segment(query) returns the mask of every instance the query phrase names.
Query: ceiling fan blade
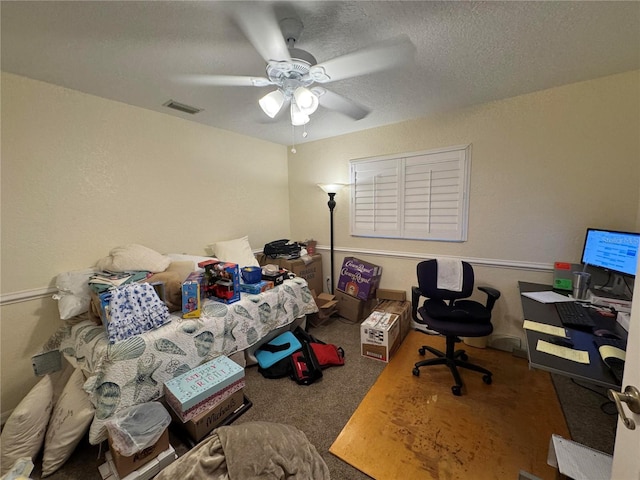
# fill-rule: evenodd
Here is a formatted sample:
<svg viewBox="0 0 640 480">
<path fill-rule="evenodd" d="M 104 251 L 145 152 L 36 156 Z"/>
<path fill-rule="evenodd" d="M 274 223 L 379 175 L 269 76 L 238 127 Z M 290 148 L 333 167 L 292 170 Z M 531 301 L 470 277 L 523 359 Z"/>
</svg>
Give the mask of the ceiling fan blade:
<svg viewBox="0 0 640 480">
<path fill-rule="evenodd" d="M 176 82 L 200 86 L 255 86 L 259 87 L 263 86 L 272 85 L 271 81 L 264 77 L 238 76 L 226 75 L 193 74 L 195 75 L 182 75 L 175 77 Z"/>
<path fill-rule="evenodd" d="M 407 36 L 400 36 L 373 44 L 360 50 L 323 62 L 311 68 L 309 74 L 317 83 L 325 83 L 367 74 L 399 66 L 412 60 L 416 50 L 414 45 Z"/>
<path fill-rule="evenodd" d="M 320 87 L 315 87 L 311 90 L 319 96 L 319 104 L 324 107 L 341 113 L 356 120 L 364 119 L 370 112 L 371 110 L 345 97 Z"/>
<path fill-rule="evenodd" d="M 268 62 L 272 60 L 279 61 L 291 61 L 291 57 L 277 19 L 271 6 L 262 2 L 255 2 L 243 3 L 239 2 L 236 4 L 232 4 L 232 16 L 245 35 L 264 60 Z"/>
</svg>

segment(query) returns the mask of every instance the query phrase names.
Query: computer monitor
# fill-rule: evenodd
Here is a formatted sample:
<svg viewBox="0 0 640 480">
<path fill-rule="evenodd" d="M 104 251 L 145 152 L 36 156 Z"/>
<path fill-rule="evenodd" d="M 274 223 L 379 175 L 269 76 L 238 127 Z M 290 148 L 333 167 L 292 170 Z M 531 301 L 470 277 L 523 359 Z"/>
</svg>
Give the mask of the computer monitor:
<svg viewBox="0 0 640 480">
<path fill-rule="evenodd" d="M 632 232 L 625 232 L 592 228 L 587 228 L 582 256 L 582 264 L 602 269 L 613 274 L 611 292 L 619 295 L 624 294 L 625 282 L 621 275 L 636 277 L 636 273 L 640 240 L 640 233 Z"/>
</svg>

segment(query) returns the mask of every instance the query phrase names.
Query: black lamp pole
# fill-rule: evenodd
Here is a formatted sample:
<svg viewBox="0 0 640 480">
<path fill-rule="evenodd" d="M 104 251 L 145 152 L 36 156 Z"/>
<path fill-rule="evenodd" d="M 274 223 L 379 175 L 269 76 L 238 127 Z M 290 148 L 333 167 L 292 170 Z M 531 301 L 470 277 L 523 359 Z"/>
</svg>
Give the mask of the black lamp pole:
<svg viewBox="0 0 640 480">
<path fill-rule="evenodd" d="M 334 292 L 334 229 L 333 212 L 336 205 L 334 198 L 336 194 L 335 192 L 328 192 L 329 198 L 328 205 L 330 212 L 330 260 L 331 264 L 330 279 L 330 293 L 333 294 Z"/>
</svg>

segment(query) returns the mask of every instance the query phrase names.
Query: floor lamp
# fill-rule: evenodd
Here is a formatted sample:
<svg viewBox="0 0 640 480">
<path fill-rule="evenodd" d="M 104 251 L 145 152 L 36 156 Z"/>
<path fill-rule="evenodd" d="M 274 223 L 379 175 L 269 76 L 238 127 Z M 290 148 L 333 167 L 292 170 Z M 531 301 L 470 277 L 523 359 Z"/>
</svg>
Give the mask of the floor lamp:
<svg viewBox="0 0 640 480">
<path fill-rule="evenodd" d="M 334 294 L 334 233 L 333 212 L 336 205 L 335 196 L 338 191 L 344 187 L 344 184 L 318 184 L 319 187 L 328 194 L 329 198 L 328 205 L 330 212 L 330 261 L 331 265 L 330 276 L 330 293 Z"/>
</svg>

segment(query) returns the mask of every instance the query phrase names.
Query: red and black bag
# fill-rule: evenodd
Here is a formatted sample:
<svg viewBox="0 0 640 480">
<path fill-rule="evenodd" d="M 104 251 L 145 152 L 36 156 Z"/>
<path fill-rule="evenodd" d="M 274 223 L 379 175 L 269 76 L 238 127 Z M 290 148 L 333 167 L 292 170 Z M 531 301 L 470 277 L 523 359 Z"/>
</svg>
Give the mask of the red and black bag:
<svg viewBox="0 0 640 480">
<path fill-rule="evenodd" d="M 313 349 L 312 349 L 308 341 L 301 341 L 302 348 L 291 355 L 291 361 L 292 369 L 291 378 L 297 383 L 301 385 L 309 385 L 320 379 L 323 375 L 322 370 Z"/>
</svg>

